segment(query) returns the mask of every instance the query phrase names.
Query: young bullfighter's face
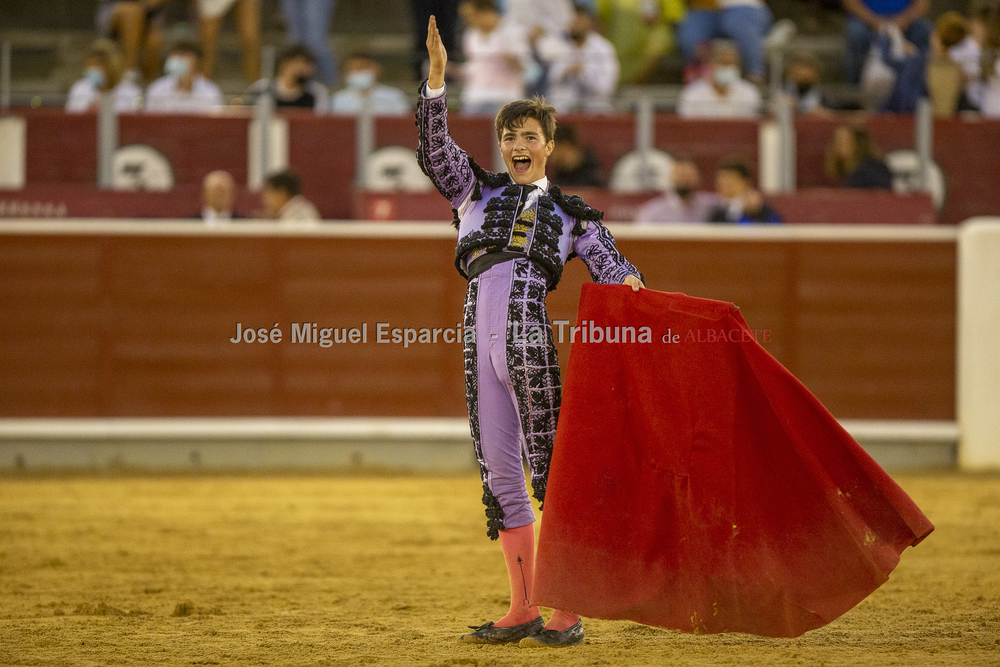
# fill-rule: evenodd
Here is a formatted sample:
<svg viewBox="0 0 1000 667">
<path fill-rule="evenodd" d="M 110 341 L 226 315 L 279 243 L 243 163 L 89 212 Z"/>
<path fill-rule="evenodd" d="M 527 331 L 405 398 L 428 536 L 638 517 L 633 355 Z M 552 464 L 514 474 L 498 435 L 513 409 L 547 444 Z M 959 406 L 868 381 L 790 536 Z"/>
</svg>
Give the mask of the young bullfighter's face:
<svg viewBox="0 0 1000 667">
<path fill-rule="evenodd" d="M 501 152 L 508 171 L 516 184 L 528 184 L 540 179 L 545 175 L 546 162 L 555 145 L 553 140 L 546 140 L 541 124 L 535 118 L 527 118 L 520 127 L 504 129 L 501 135 L 500 144 Z"/>
</svg>

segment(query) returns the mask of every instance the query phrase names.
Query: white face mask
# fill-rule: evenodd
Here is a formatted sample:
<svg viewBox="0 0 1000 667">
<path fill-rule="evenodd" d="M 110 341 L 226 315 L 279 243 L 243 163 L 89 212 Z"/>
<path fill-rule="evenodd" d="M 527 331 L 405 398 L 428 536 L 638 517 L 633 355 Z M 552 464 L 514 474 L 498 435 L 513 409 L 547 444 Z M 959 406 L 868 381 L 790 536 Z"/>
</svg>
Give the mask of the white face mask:
<svg viewBox="0 0 1000 667">
<path fill-rule="evenodd" d="M 102 69 L 94 67 L 90 67 L 85 70 L 84 78 L 95 88 L 101 89 L 106 83 L 106 77 L 105 73 Z"/>
<path fill-rule="evenodd" d="M 349 88 L 356 89 L 366 89 L 372 87 L 375 82 L 375 76 L 373 71 L 369 70 L 356 70 L 347 75 L 346 80 L 346 84 Z"/>
<path fill-rule="evenodd" d="M 734 66 L 718 66 L 713 69 L 713 79 L 719 86 L 727 87 L 737 82 L 740 78 L 740 71 L 738 67 Z"/>
<path fill-rule="evenodd" d="M 164 66 L 164 70 L 167 75 L 179 78 L 183 77 L 189 73 L 190 69 L 189 61 L 185 58 L 177 56 L 171 56 L 167 58 Z"/>
</svg>

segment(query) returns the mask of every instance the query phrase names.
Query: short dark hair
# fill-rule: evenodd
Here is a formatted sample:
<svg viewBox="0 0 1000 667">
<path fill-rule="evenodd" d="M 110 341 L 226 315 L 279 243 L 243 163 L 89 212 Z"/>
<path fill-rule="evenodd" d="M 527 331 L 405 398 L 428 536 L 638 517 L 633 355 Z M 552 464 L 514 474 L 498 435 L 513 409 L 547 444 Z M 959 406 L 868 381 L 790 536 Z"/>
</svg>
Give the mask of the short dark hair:
<svg viewBox="0 0 1000 667">
<path fill-rule="evenodd" d="M 276 67 L 279 68 L 286 62 L 298 58 L 303 58 L 313 64 L 316 64 L 316 58 L 312 51 L 307 46 L 300 44 L 294 44 L 280 52 L 277 58 Z"/>
<path fill-rule="evenodd" d="M 512 102 L 504 106 L 497 115 L 495 121 L 495 127 L 498 141 L 502 140 L 504 130 L 515 129 L 522 127 L 527 119 L 532 118 L 538 121 L 541 126 L 546 142 L 553 140 L 555 135 L 556 129 L 555 109 L 542 98 L 536 95 L 533 99 Z"/>
<path fill-rule="evenodd" d="M 935 29 L 944 48 L 951 48 L 963 40 L 969 32 L 969 27 L 968 22 L 962 14 L 952 10 L 944 13 L 934 22 Z"/>
<path fill-rule="evenodd" d="M 742 159 L 735 158 L 726 160 L 718 167 L 717 171 L 728 171 L 739 175 L 744 181 L 752 181 L 752 172 L 747 162 Z"/>
<path fill-rule="evenodd" d="M 265 185 L 271 189 L 282 190 L 286 191 L 290 197 L 295 197 L 301 193 L 301 181 L 299 176 L 294 172 L 290 170 L 286 170 L 270 174 L 265 181 Z"/>
<path fill-rule="evenodd" d="M 169 50 L 169 54 L 179 53 L 192 55 L 199 59 L 203 57 L 202 49 L 198 43 L 190 40 L 181 40 L 174 43 Z"/>
</svg>

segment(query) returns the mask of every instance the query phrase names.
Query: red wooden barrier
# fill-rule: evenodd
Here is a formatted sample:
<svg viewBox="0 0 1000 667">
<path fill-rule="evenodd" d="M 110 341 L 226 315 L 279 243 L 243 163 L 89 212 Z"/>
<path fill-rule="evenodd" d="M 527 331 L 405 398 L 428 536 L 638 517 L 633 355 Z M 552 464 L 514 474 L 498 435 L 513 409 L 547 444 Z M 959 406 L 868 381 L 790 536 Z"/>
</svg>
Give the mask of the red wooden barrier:
<svg viewBox="0 0 1000 667">
<path fill-rule="evenodd" d="M 91 233 L 79 223 L 58 234 L 0 234 L 0 416 L 144 416 L 337 415 L 460 416 L 465 414 L 461 345 L 445 342 L 410 345 L 376 343 L 378 321 L 397 327 L 454 328 L 460 320 L 465 283 L 453 268 L 454 240 L 446 233 L 427 238 L 424 225 L 413 228 L 413 236 L 323 236 L 274 232 L 257 235 L 200 234 L 187 225 L 171 226 L 154 235 L 142 234 L 142 226 L 124 224 L 116 234 Z M 862 238 L 825 241 L 620 238 L 617 246 L 644 272 L 649 288 L 736 302 L 751 327 L 771 331 L 765 347 L 805 383 L 840 418 L 953 419 L 955 364 L 955 241 L 867 241 Z M 574 322 L 580 286 L 588 277 L 582 261 L 572 261 L 548 301 L 552 320 Z M 292 322 L 342 329 L 368 325 L 368 342 L 331 344 L 292 342 Z M 237 321 L 255 328 L 281 326 L 281 343 L 232 343 Z M 558 345 L 563 365 L 569 353 L 569 337 Z"/>
</svg>

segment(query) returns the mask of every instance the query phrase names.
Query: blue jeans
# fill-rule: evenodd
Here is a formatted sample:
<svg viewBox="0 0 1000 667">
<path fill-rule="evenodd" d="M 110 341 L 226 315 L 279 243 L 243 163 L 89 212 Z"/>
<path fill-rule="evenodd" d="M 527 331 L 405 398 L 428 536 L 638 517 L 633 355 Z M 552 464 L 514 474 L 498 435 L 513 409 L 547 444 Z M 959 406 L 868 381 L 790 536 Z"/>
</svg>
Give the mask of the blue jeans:
<svg viewBox="0 0 1000 667">
<path fill-rule="evenodd" d="M 877 34 L 871 27 L 853 15 L 848 15 L 846 27 L 846 34 L 847 48 L 845 52 L 845 78 L 848 84 L 856 85 L 860 83 L 861 75 L 864 65 Z M 929 40 L 934 26 L 926 19 L 917 19 L 909 25 L 904 34 L 905 39 L 912 43 L 923 53 L 929 49 Z"/>
<path fill-rule="evenodd" d="M 336 63 L 328 41 L 330 25 L 335 6 L 335 0 L 280 0 L 281 9 L 288 27 L 289 39 L 292 43 L 304 45 L 310 49 L 316 58 L 317 79 L 328 85 L 334 85 L 338 78 Z"/>
<path fill-rule="evenodd" d="M 743 62 L 743 68 L 748 76 L 763 77 L 765 70 L 763 39 L 772 21 L 772 14 L 766 6 L 752 6 L 742 5 L 716 11 L 706 10 L 688 10 L 686 16 L 678 26 L 678 38 L 683 56 L 689 62 L 695 58 L 698 45 L 716 38 L 727 38 L 736 42 Z"/>
</svg>

